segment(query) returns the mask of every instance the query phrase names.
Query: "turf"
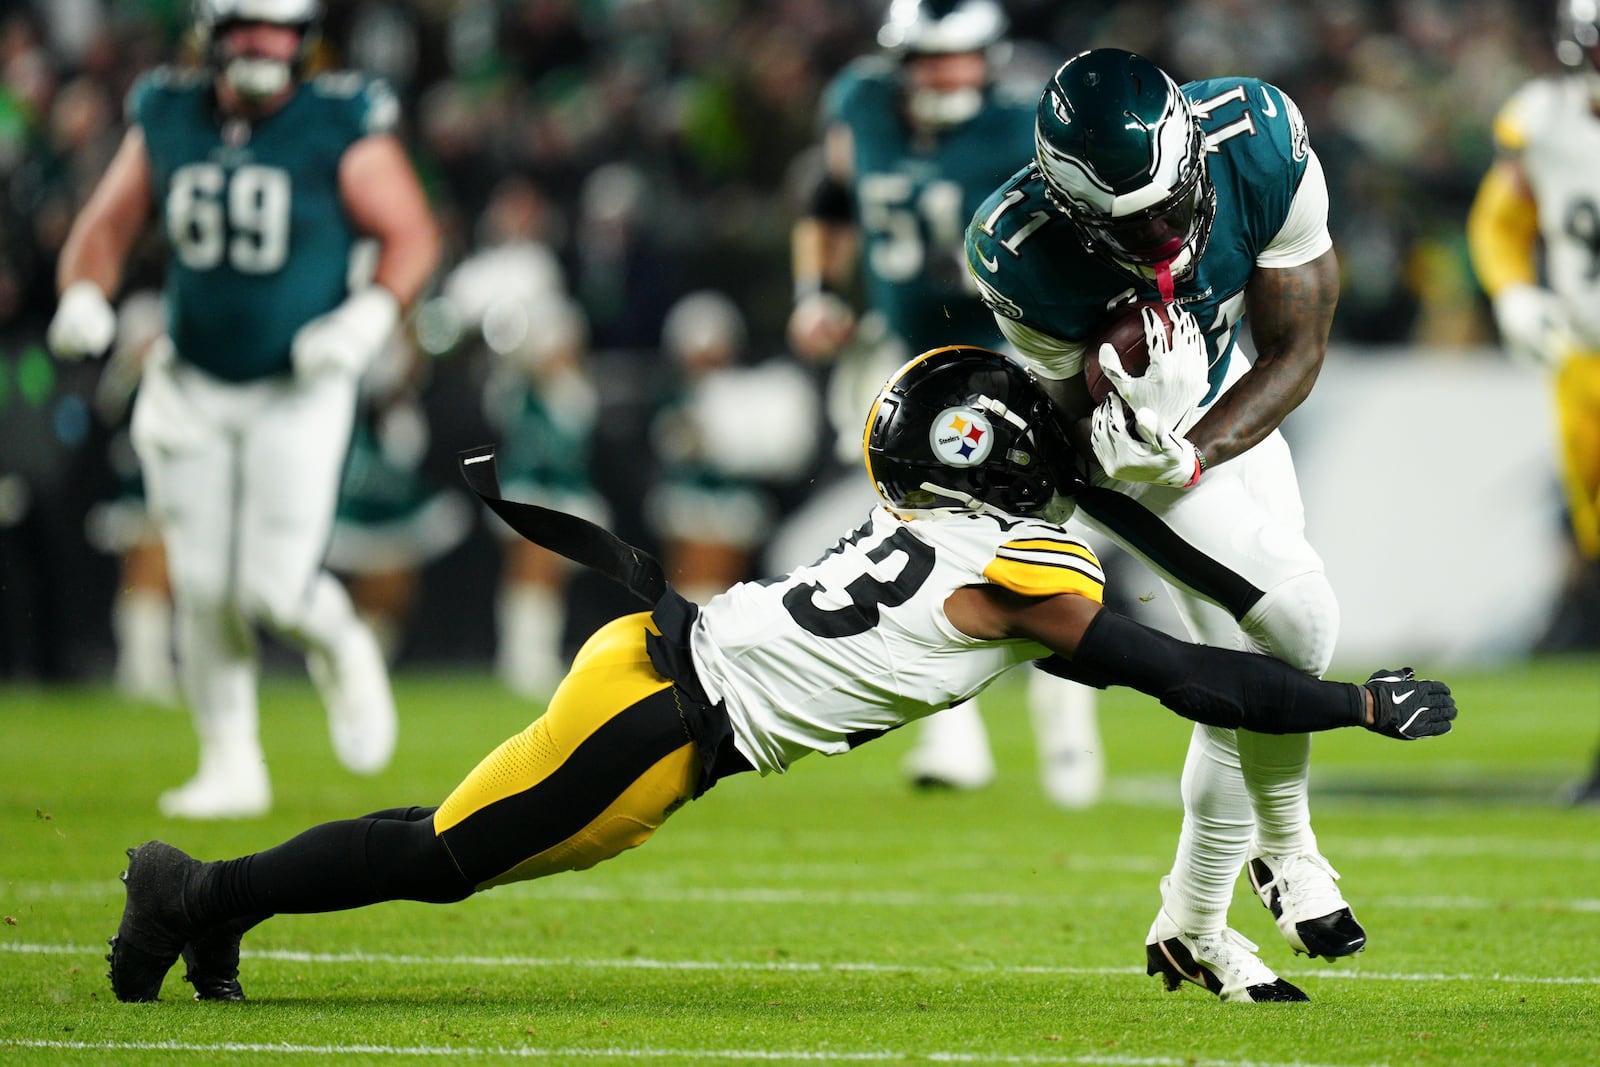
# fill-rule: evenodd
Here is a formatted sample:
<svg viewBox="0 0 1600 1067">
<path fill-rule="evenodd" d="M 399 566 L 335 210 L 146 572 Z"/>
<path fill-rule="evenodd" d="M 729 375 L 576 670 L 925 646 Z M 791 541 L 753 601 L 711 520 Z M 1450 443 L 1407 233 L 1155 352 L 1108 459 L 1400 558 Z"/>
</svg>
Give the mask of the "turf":
<svg viewBox="0 0 1600 1067">
<path fill-rule="evenodd" d="M 258 849 L 317 821 L 405 803 L 435 803 L 488 750 L 534 714 L 479 674 L 401 674 L 402 744 L 394 766 L 374 780 L 353 779 L 334 765 L 311 689 L 296 677 L 268 681 L 262 715 L 278 804 L 268 819 L 211 825 L 170 822 L 155 814 L 154 797 L 192 769 L 193 739 L 180 712 L 122 704 L 107 689 L 0 689 L 0 1064 L 62 1063 L 741 1062 L 918 1062 L 1149 1065 L 1591 1064 L 1600 1059 L 1600 810 L 1563 807 L 1559 791 L 1586 770 L 1600 725 L 1600 658 L 1552 659 L 1490 673 L 1450 675 L 1464 713 L 1451 737 L 1408 746 L 1354 730 L 1317 738 L 1312 791 L 1318 834 L 1372 940 L 1363 956 L 1334 964 L 1294 957 L 1241 881 L 1231 921 L 1314 1000 L 1311 1005 L 1224 1005 L 1192 986 L 1171 995 L 1143 973 L 1143 940 L 1178 831 L 1177 782 L 1188 726 L 1135 694 L 1107 694 L 1101 716 L 1111 777 L 1104 802 L 1082 814 L 1053 810 L 1039 793 L 1019 686 L 1004 683 L 985 699 L 1002 777 L 979 794 L 912 794 L 896 771 L 910 736 L 892 736 L 837 760 L 809 759 L 781 779 L 733 778 L 677 815 L 649 845 L 593 870 L 497 890 L 455 907 L 394 904 L 347 914 L 278 918 L 246 940 L 245 1004 L 195 1004 L 175 970 L 159 1004 L 118 1005 L 109 994 L 102 954 L 120 913 L 123 848 L 157 836 L 208 859 Z"/>
</svg>

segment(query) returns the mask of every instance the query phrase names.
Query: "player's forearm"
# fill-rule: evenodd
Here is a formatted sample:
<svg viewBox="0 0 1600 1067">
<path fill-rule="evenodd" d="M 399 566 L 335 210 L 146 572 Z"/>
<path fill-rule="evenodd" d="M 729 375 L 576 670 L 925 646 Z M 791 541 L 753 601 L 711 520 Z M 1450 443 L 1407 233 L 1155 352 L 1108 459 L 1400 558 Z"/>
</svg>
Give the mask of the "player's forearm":
<svg viewBox="0 0 1600 1067">
<path fill-rule="evenodd" d="M 425 215 L 411 226 L 388 235 L 381 243 L 378 260 L 372 282 L 389 290 L 401 307 L 407 306 L 415 300 L 437 268 L 440 255 L 440 239 L 432 220 Z"/>
<path fill-rule="evenodd" d="M 110 226 L 102 224 L 85 211 L 74 225 L 59 257 L 56 278 L 57 293 L 62 293 L 75 283 L 86 281 L 92 283 L 110 300 L 120 288 L 126 258 L 132 239 L 125 239 Z"/>
<path fill-rule="evenodd" d="M 1209 725 L 1278 734 L 1312 732 L 1370 723 L 1370 695 L 1362 685 L 1321 681 L 1271 657 L 1183 642 L 1104 609 L 1095 616 L 1078 643 L 1071 662 L 1081 679 L 1098 685 L 1119 684 L 1154 696 L 1178 715 Z"/>
<path fill-rule="evenodd" d="M 1186 436 L 1213 466 L 1240 455 L 1267 437 L 1309 394 L 1321 370 L 1339 288 L 1337 258 L 1332 249 L 1311 263 L 1295 268 L 1257 270 L 1248 290 L 1248 313 L 1257 356 L 1252 368 L 1224 392 Z"/>
<path fill-rule="evenodd" d="M 854 230 L 850 226 L 814 217 L 804 217 L 797 222 L 791 235 L 791 258 L 792 274 L 797 297 L 821 288 L 836 289 L 843 285 L 850 276 L 857 248 Z"/>
</svg>

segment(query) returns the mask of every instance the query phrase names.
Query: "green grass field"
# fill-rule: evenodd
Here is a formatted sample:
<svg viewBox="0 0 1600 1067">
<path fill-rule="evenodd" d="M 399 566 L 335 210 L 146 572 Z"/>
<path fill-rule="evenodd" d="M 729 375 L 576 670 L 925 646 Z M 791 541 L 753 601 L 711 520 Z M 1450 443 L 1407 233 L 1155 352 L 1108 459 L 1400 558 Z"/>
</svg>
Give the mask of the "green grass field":
<svg viewBox="0 0 1600 1067">
<path fill-rule="evenodd" d="M 593 870 L 496 890 L 455 907 L 394 904 L 340 915 L 279 917 L 246 939 L 244 1004 L 195 1004 L 175 969 L 158 1004 L 121 1006 L 110 996 L 102 954 L 120 915 L 123 848 L 158 836 L 207 859 L 257 850 L 321 820 L 407 803 L 436 803 L 479 757 L 533 714 L 480 675 L 401 674 L 402 746 L 393 767 L 375 780 L 355 780 L 334 765 L 310 686 L 289 677 L 266 685 L 262 718 L 278 803 L 269 819 L 212 825 L 172 823 L 155 813 L 155 795 L 190 773 L 194 742 L 182 713 L 120 704 L 110 691 L 0 689 L 0 1064 L 537 1062 L 916 1062 L 1145 1065 L 1595 1064 L 1600 1054 L 1600 811 L 1563 808 L 1559 790 L 1586 770 L 1600 726 L 1600 657 L 1450 676 L 1463 712 L 1452 736 L 1408 746 L 1354 730 L 1317 738 L 1312 787 L 1317 832 L 1371 938 L 1364 955 L 1334 964 L 1294 957 L 1242 880 L 1231 921 L 1314 1000 L 1310 1005 L 1223 1005 L 1194 986 L 1169 995 L 1143 971 L 1143 939 L 1178 832 L 1177 779 L 1189 726 L 1136 694 L 1113 692 L 1101 704 L 1111 778 L 1105 802 L 1085 814 L 1052 810 L 1038 791 L 1019 685 L 1005 683 L 986 698 L 1002 779 L 980 794 L 913 795 L 896 772 L 910 736 L 887 738 L 844 758 L 809 760 L 781 779 L 733 778 L 676 816 L 649 845 Z"/>
</svg>

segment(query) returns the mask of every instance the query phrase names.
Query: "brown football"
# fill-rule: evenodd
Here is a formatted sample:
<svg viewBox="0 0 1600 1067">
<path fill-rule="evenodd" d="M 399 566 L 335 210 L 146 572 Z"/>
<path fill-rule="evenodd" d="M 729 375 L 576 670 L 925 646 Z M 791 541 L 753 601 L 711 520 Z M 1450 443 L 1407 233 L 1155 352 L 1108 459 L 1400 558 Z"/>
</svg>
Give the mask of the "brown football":
<svg viewBox="0 0 1600 1067">
<path fill-rule="evenodd" d="M 1149 359 L 1142 314 L 1145 308 L 1153 309 L 1164 325 L 1169 343 L 1172 335 L 1172 323 L 1165 304 L 1153 301 L 1137 303 L 1112 314 L 1087 338 L 1084 363 L 1085 384 L 1095 404 L 1099 404 L 1112 389 L 1110 381 L 1103 375 L 1098 354 L 1102 344 L 1110 344 L 1117 353 L 1123 368 L 1130 376 L 1142 376 L 1148 367 Z"/>
</svg>

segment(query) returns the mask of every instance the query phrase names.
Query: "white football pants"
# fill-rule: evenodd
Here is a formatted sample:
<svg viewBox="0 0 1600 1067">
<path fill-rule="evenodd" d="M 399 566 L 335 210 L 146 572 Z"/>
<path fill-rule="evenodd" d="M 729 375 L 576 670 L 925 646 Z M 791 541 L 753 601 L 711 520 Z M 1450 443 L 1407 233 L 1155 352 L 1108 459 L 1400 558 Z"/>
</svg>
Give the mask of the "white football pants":
<svg viewBox="0 0 1600 1067">
<path fill-rule="evenodd" d="M 1277 430 L 1245 454 L 1207 471 L 1194 489 L 1182 490 L 1141 483 L 1108 483 L 1137 500 L 1210 561 L 1243 578 L 1264 594 L 1241 620 L 1184 586 L 1184 574 L 1171 572 L 1080 510 L 1081 518 L 1152 565 L 1165 578 L 1192 639 L 1204 644 L 1270 654 L 1319 677 L 1331 663 L 1340 615 L 1321 560 L 1304 537 L 1304 513 L 1289 448 Z M 1186 933 L 1216 932 L 1224 927 L 1235 884 L 1252 847 L 1270 855 L 1317 851 L 1308 808 L 1309 735 L 1273 735 L 1195 725 L 1180 785 L 1185 817 L 1164 903 L 1169 914 Z M 1229 383 L 1245 370 L 1236 353 Z"/>
<path fill-rule="evenodd" d="M 151 514 L 159 526 L 167 552 L 176 611 L 179 676 L 200 741 L 201 772 L 261 758 L 257 725 L 257 660 L 252 624 L 262 624 L 307 651 L 331 654 L 351 628 L 361 626 L 343 586 L 322 568 L 355 411 L 355 382 L 338 375 L 234 384 L 222 381 L 172 357 L 167 351 L 147 365 L 133 411 L 132 436 L 145 478 Z"/>
</svg>

